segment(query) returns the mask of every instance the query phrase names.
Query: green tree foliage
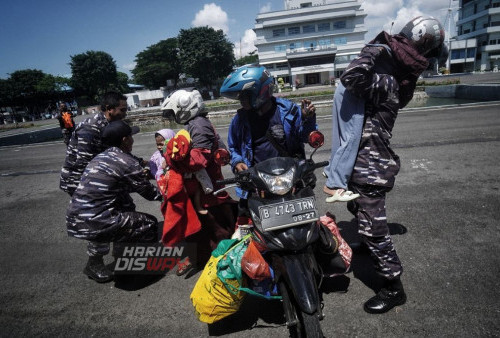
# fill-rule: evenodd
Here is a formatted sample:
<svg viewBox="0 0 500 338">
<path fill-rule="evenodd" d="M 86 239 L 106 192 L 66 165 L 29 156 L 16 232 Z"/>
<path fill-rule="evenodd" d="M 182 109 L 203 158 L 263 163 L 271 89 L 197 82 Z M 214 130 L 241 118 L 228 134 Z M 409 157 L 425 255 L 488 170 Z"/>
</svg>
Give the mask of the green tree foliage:
<svg viewBox="0 0 500 338">
<path fill-rule="evenodd" d="M 26 69 L 13 72 L 7 80 L 0 80 L 0 106 L 21 107 L 30 114 L 37 114 L 43 111 L 48 104 L 65 98 L 70 94 L 64 91 L 64 85 L 66 87 L 69 79 L 59 77 L 55 77 L 49 74 L 46 74 L 39 70 L 33 69 Z"/>
<path fill-rule="evenodd" d="M 135 83 L 141 84 L 150 89 L 155 89 L 164 86 L 166 86 L 167 80 L 174 80 L 174 87 L 176 87 L 180 72 L 181 72 L 178 54 L 178 49 L 177 38 L 169 38 L 150 46 L 145 50 L 137 54 L 135 60 L 136 66 L 132 71 Z"/>
<path fill-rule="evenodd" d="M 98 96 L 111 89 L 116 87 L 118 83 L 118 78 L 116 64 L 111 55 L 101 51 L 87 51 L 87 52 L 71 56 L 71 60 L 70 65 L 72 73 L 72 79 L 71 83 L 73 88 L 80 94 L 86 95 L 90 99 L 97 100 Z"/>
<path fill-rule="evenodd" d="M 127 74 L 122 72 L 117 72 L 117 83 L 116 90 L 124 94 L 126 93 L 130 93 L 131 91 L 129 87 L 128 86 L 129 78 Z"/>
<path fill-rule="evenodd" d="M 39 93 L 39 89 L 47 90 L 47 82 L 52 81 L 46 77 L 53 77 L 50 75 L 45 75 L 42 71 L 34 69 L 27 69 L 25 70 L 19 70 L 11 73 L 9 78 L 11 91 L 12 91 L 12 96 L 19 99 L 24 98 L 34 98 Z"/>
<path fill-rule="evenodd" d="M 0 107 L 4 107 L 9 105 L 9 103 L 12 99 L 12 93 L 11 84 L 9 80 L 4 79 L 0 79 Z"/>
<path fill-rule="evenodd" d="M 206 27 L 197 27 L 189 29 L 181 29 L 178 38 L 180 53 L 180 61 L 184 72 L 191 77 L 198 78 L 200 84 L 207 86 L 211 88 L 213 84 L 230 73 L 232 69 L 234 62 L 233 44 L 228 41 L 222 30 L 214 30 L 213 28 L 205 26 Z"/>
<path fill-rule="evenodd" d="M 259 61 L 258 55 L 257 55 L 255 50 L 247 55 L 237 60 L 236 60 L 235 64 L 238 66 L 242 66 L 248 64 L 258 63 Z"/>
</svg>

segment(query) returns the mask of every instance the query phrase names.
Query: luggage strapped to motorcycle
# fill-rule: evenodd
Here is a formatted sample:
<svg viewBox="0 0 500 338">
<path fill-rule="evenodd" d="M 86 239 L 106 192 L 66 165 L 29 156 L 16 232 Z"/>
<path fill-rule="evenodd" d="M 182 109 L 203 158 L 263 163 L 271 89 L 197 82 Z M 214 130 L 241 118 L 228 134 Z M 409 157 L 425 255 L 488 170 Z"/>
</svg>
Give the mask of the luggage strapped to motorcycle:
<svg viewBox="0 0 500 338">
<path fill-rule="evenodd" d="M 282 296 L 269 296 L 261 294 L 249 288 L 241 286 L 243 282 L 241 273 L 242 272 L 238 273 L 237 268 L 232 264 L 230 260 L 225 262 L 231 271 L 230 271 L 234 277 L 232 278 L 227 278 L 222 275 L 222 271 L 220 268 L 220 264 L 226 257 L 229 253 L 237 247 L 246 243 L 250 238 L 252 234 L 248 234 L 242 238 L 239 242 L 235 244 L 230 248 L 227 251 L 217 264 L 217 276 L 222 282 L 225 286 L 228 291 L 234 295 L 238 294 L 238 292 L 242 291 L 251 295 L 267 299 L 282 299 Z M 233 279 L 237 280 L 239 286 L 237 287 L 227 282 L 226 279 Z"/>
</svg>

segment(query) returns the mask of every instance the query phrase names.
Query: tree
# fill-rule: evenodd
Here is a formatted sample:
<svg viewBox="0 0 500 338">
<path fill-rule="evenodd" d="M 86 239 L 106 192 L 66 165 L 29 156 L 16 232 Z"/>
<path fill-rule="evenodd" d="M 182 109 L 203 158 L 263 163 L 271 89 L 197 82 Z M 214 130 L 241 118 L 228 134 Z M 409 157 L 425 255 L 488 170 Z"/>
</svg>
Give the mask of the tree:
<svg viewBox="0 0 500 338">
<path fill-rule="evenodd" d="M 256 50 L 254 51 L 249 53 L 249 55 L 247 55 L 237 60 L 236 60 L 235 64 L 238 66 L 242 66 L 248 64 L 258 63 L 259 61 L 258 55 L 256 54 Z"/>
<path fill-rule="evenodd" d="M 111 89 L 117 86 L 118 82 L 116 64 L 111 55 L 101 51 L 87 51 L 87 52 L 71 56 L 71 60 L 70 65 L 72 73 L 72 86 L 77 92 L 87 96 L 91 99 L 96 100 L 98 96 Z"/>
<path fill-rule="evenodd" d="M 136 55 L 136 66 L 132 71 L 134 77 L 134 81 L 150 89 L 158 88 L 166 85 L 168 79 L 174 80 L 174 86 L 175 88 L 181 72 L 178 54 L 178 49 L 177 38 L 169 38 L 150 46 L 145 50 Z"/>
<path fill-rule="evenodd" d="M 121 72 L 117 72 L 117 85 L 116 90 L 124 94 L 126 93 L 130 93 L 131 91 L 128 85 L 129 79 L 128 75 L 125 73 Z"/>
<path fill-rule="evenodd" d="M 12 99 L 12 93 L 11 82 L 7 79 L 0 79 L 0 107 L 4 107 L 10 105 L 10 103 Z"/>
<path fill-rule="evenodd" d="M 197 78 L 201 84 L 211 88 L 212 84 L 216 83 L 218 79 L 222 78 L 229 74 L 232 70 L 234 62 L 233 44 L 227 40 L 222 30 L 215 31 L 212 27 L 197 27 L 189 29 L 181 29 L 178 38 L 180 53 L 180 58 L 183 71 L 192 77 Z"/>
<path fill-rule="evenodd" d="M 65 78 L 59 78 L 35 69 L 17 70 L 11 74 L 8 80 L 0 80 L 0 97 L 2 97 L 0 104 L 3 106 L 23 107 L 25 111 L 32 115 L 36 115 L 44 110 L 48 102 L 53 101 L 57 101 L 65 96 L 60 83 Z"/>
<path fill-rule="evenodd" d="M 25 98 L 31 98 L 35 96 L 38 92 L 38 88 L 47 75 L 40 70 L 32 69 L 25 69 L 16 71 L 10 74 L 9 80 L 11 85 L 12 95 L 13 97 L 18 99 Z"/>
</svg>

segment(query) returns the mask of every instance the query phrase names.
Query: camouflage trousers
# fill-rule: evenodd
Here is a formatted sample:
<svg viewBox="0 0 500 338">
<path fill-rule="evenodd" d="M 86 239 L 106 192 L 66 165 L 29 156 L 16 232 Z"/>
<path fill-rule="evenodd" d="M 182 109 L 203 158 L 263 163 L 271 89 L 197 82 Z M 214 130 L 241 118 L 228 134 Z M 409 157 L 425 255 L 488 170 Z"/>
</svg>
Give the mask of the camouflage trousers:
<svg viewBox="0 0 500 338">
<path fill-rule="evenodd" d="M 110 250 L 110 242 L 113 242 L 113 255 L 118 256 L 123 244 L 130 243 L 154 243 L 158 242 L 160 237 L 157 218 L 152 215 L 146 213 L 136 212 L 122 212 L 122 221 L 119 227 L 112 234 L 108 234 L 103 238 L 98 241 L 88 241 L 87 250 L 87 254 L 90 256 L 107 255 Z"/>
<path fill-rule="evenodd" d="M 397 254 L 390 234 L 386 216 L 386 193 L 391 190 L 390 188 L 373 186 L 363 186 L 350 184 L 348 189 L 361 195 L 355 200 L 348 203 L 348 209 L 357 219 L 359 227 L 359 233 L 367 246 L 374 261 L 376 271 L 383 277 L 390 280 L 400 276 L 403 270 L 400 260 Z"/>
</svg>

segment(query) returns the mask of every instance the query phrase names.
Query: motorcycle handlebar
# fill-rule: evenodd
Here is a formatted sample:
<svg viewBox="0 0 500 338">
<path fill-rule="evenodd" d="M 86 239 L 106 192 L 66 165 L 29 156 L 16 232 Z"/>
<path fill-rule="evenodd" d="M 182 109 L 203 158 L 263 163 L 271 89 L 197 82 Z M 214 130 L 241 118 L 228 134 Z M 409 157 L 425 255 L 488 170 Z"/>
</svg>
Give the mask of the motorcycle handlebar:
<svg viewBox="0 0 500 338">
<path fill-rule="evenodd" d="M 327 166 L 329 163 L 329 161 L 321 161 L 323 162 L 318 162 L 314 164 L 314 167 L 315 169 Z"/>
<path fill-rule="evenodd" d="M 236 177 L 232 178 L 231 178 L 219 180 L 216 181 L 217 184 L 220 185 L 232 184 L 237 182 Z"/>
</svg>

